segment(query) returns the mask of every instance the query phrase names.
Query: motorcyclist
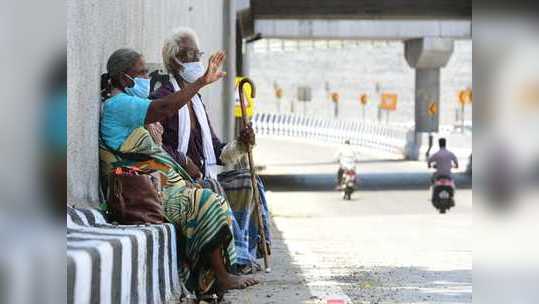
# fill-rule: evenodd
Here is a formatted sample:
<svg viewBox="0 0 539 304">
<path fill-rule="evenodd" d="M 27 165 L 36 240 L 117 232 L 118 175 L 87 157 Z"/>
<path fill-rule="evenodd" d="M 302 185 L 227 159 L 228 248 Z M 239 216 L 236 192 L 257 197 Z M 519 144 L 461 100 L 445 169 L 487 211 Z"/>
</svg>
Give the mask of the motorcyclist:
<svg viewBox="0 0 539 304">
<path fill-rule="evenodd" d="M 353 150 L 349 140 L 345 140 L 344 144 L 339 150 L 335 158 L 338 159 L 339 165 L 337 176 L 337 189 L 339 189 L 342 182 L 342 178 L 345 170 L 348 169 L 353 169 L 355 166 L 355 162 L 358 160 L 357 153 Z"/>
<path fill-rule="evenodd" d="M 432 184 L 436 179 L 436 177 L 441 176 L 446 176 L 452 179 L 452 175 L 451 171 L 454 163 L 454 168 L 459 168 L 458 160 L 454 154 L 446 148 L 446 138 L 439 138 L 439 147 L 440 147 L 439 151 L 434 154 L 428 158 L 427 163 L 428 161 L 428 168 L 432 168 L 432 163 L 435 163 L 436 172 L 432 175 Z"/>
</svg>

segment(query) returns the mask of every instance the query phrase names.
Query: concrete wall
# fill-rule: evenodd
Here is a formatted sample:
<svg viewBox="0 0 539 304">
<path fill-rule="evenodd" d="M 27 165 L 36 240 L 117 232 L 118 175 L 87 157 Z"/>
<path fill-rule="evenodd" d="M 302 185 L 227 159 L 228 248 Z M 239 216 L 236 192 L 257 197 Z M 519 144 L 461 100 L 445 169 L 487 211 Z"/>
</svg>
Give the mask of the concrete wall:
<svg viewBox="0 0 539 304">
<path fill-rule="evenodd" d="M 296 98 L 297 86 L 312 86 L 312 101 L 308 104 L 307 113 L 322 117 L 331 117 L 333 113 L 333 104 L 329 102 L 325 88 L 325 81 L 329 82 L 331 89 L 340 93 L 339 114 L 342 119 L 357 119 L 362 117 L 362 111 L 358 99 L 360 94 L 368 94 L 370 100 L 366 107 L 366 117 L 370 120 L 376 120 L 379 97 L 376 91 L 376 84 L 380 85 L 380 91 L 394 92 L 398 94 L 398 110 L 391 114 L 390 122 L 408 122 L 414 120 L 415 72 L 406 62 L 403 43 L 394 41 L 362 41 L 358 42 L 346 41 L 341 45 L 341 41 L 316 41 L 313 47 L 312 41 L 287 41 L 262 39 L 253 43 L 253 51 L 248 54 L 251 79 L 257 84 L 257 112 L 276 112 L 277 108 L 273 90 L 274 80 L 283 88 L 282 111 L 288 112 L 290 108 L 290 100 Z M 455 111 L 458 107 L 457 98 L 458 91 L 472 86 L 472 40 L 455 41 L 455 50 L 446 67 L 441 69 L 440 108 L 440 124 L 452 124 L 455 119 Z M 468 121 L 472 119 L 472 107 L 467 107 L 465 116 Z M 297 104 L 295 110 L 303 114 L 303 104 Z"/>
<path fill-rule="evenodd" d="M 115 50 L 121 47 L 130 47 L 142 52 L 149 63 L 161 62 L 161 50 L 163 38 L 174 28 L 180 26 L 189 26 L 195 29 L 200 37 L 201 49 L 207 53 L 223 49 L 228 38 L 223 26 L 230 20 L 224 16 L 225 6 L 229 5 L 227 0 L 78 0 L 67 2 L 68 76 L 68 203 L 77 205 L 96 204 L 98 200 L 98 130 L 100 103 L 99 95 L 100 83 L 100 75 L 105 72 L 108 56 Z M 202 91 L 208 106 L 211 117 L 218 132 L 222 132 L 224 101 L 224 82 L 220 82 Z"/>
</svg>

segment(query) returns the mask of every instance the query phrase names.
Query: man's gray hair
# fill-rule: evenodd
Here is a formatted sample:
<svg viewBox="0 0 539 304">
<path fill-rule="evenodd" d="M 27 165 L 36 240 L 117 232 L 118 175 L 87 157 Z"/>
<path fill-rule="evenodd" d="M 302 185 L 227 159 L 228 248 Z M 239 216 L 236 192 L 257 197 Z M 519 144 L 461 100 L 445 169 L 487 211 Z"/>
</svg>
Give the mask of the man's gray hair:
<svg viewBox="0 0 539 304">
<path fill-rule="evenodd" d="M 124 73 L 129 69 L 134 66 L 137 61 L 142 55 L 134 50 L 129 48 L 121 48 L 112 53 L 109 58 L 107 62 L 107 72 L 111 78 L 116 79 Z"/>
<path fill-rule="evenodd" d="M 173 66 L 174 59 L 182 49 L 186 48 L 192 41 L 198 48 L 199 44 L 198 37 L 196 33 L 193 29 L 186 27 L 180 27 L 173 30 L 172 34 L 165 39 L 164 44 L 162 51 L 162 55 L 163 61 L 165 68 L 168 72 L 172 72 L 174 69 L 174 64 Z"/>
</svg>

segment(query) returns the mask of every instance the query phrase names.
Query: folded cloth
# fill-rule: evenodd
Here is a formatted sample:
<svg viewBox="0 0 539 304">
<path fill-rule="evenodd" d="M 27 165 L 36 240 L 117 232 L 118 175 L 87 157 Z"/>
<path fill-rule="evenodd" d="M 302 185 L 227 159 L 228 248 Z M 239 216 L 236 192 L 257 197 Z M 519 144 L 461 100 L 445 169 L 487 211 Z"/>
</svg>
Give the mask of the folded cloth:
<svg viewBox="0 0 539 304">
<path fill-rule="evenodd" d="M 259 250 L 258 245 L 261 240 L 258 229 L 256 207 L 253 195 L 250 173 L 248 169 L 239 169 L 225 172 L 218 175 L 218 180 L 225 192 L 235 218 L 233 225 L 233 229 L 237 261 L 238 265 L 254 265 L 258 256 L 257 251 Z M 271 243 L 271 238 L 268 206 L 262 181 L 258 177 L 257 182 L 262 208 L 262 212 L 264 231 L 268 247 Z"/>
</svg>

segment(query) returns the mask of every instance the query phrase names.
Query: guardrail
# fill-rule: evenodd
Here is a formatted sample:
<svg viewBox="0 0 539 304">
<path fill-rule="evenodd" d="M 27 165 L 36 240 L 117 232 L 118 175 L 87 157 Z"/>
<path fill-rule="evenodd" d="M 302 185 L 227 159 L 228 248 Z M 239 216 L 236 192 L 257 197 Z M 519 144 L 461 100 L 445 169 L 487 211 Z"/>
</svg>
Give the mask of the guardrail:
<svg viewBox="0 0 539 304">
<path fill-rule="evenodd" d="M 324 118 L 310 117 L 297 114 L 287 113 L 256 113 L 252 120 L 254 130 L 258 136 L 273 136 L 296 137 L 307 138 L 324 142 L 341 143 L 348 139 L 352 144 L 399 154 L 404 154 L 410 130 L 413 134 L 413 124 L 383 124 L 376 122 L 367 122 L 347 120 L 333 120 Z"/>
</svg>

